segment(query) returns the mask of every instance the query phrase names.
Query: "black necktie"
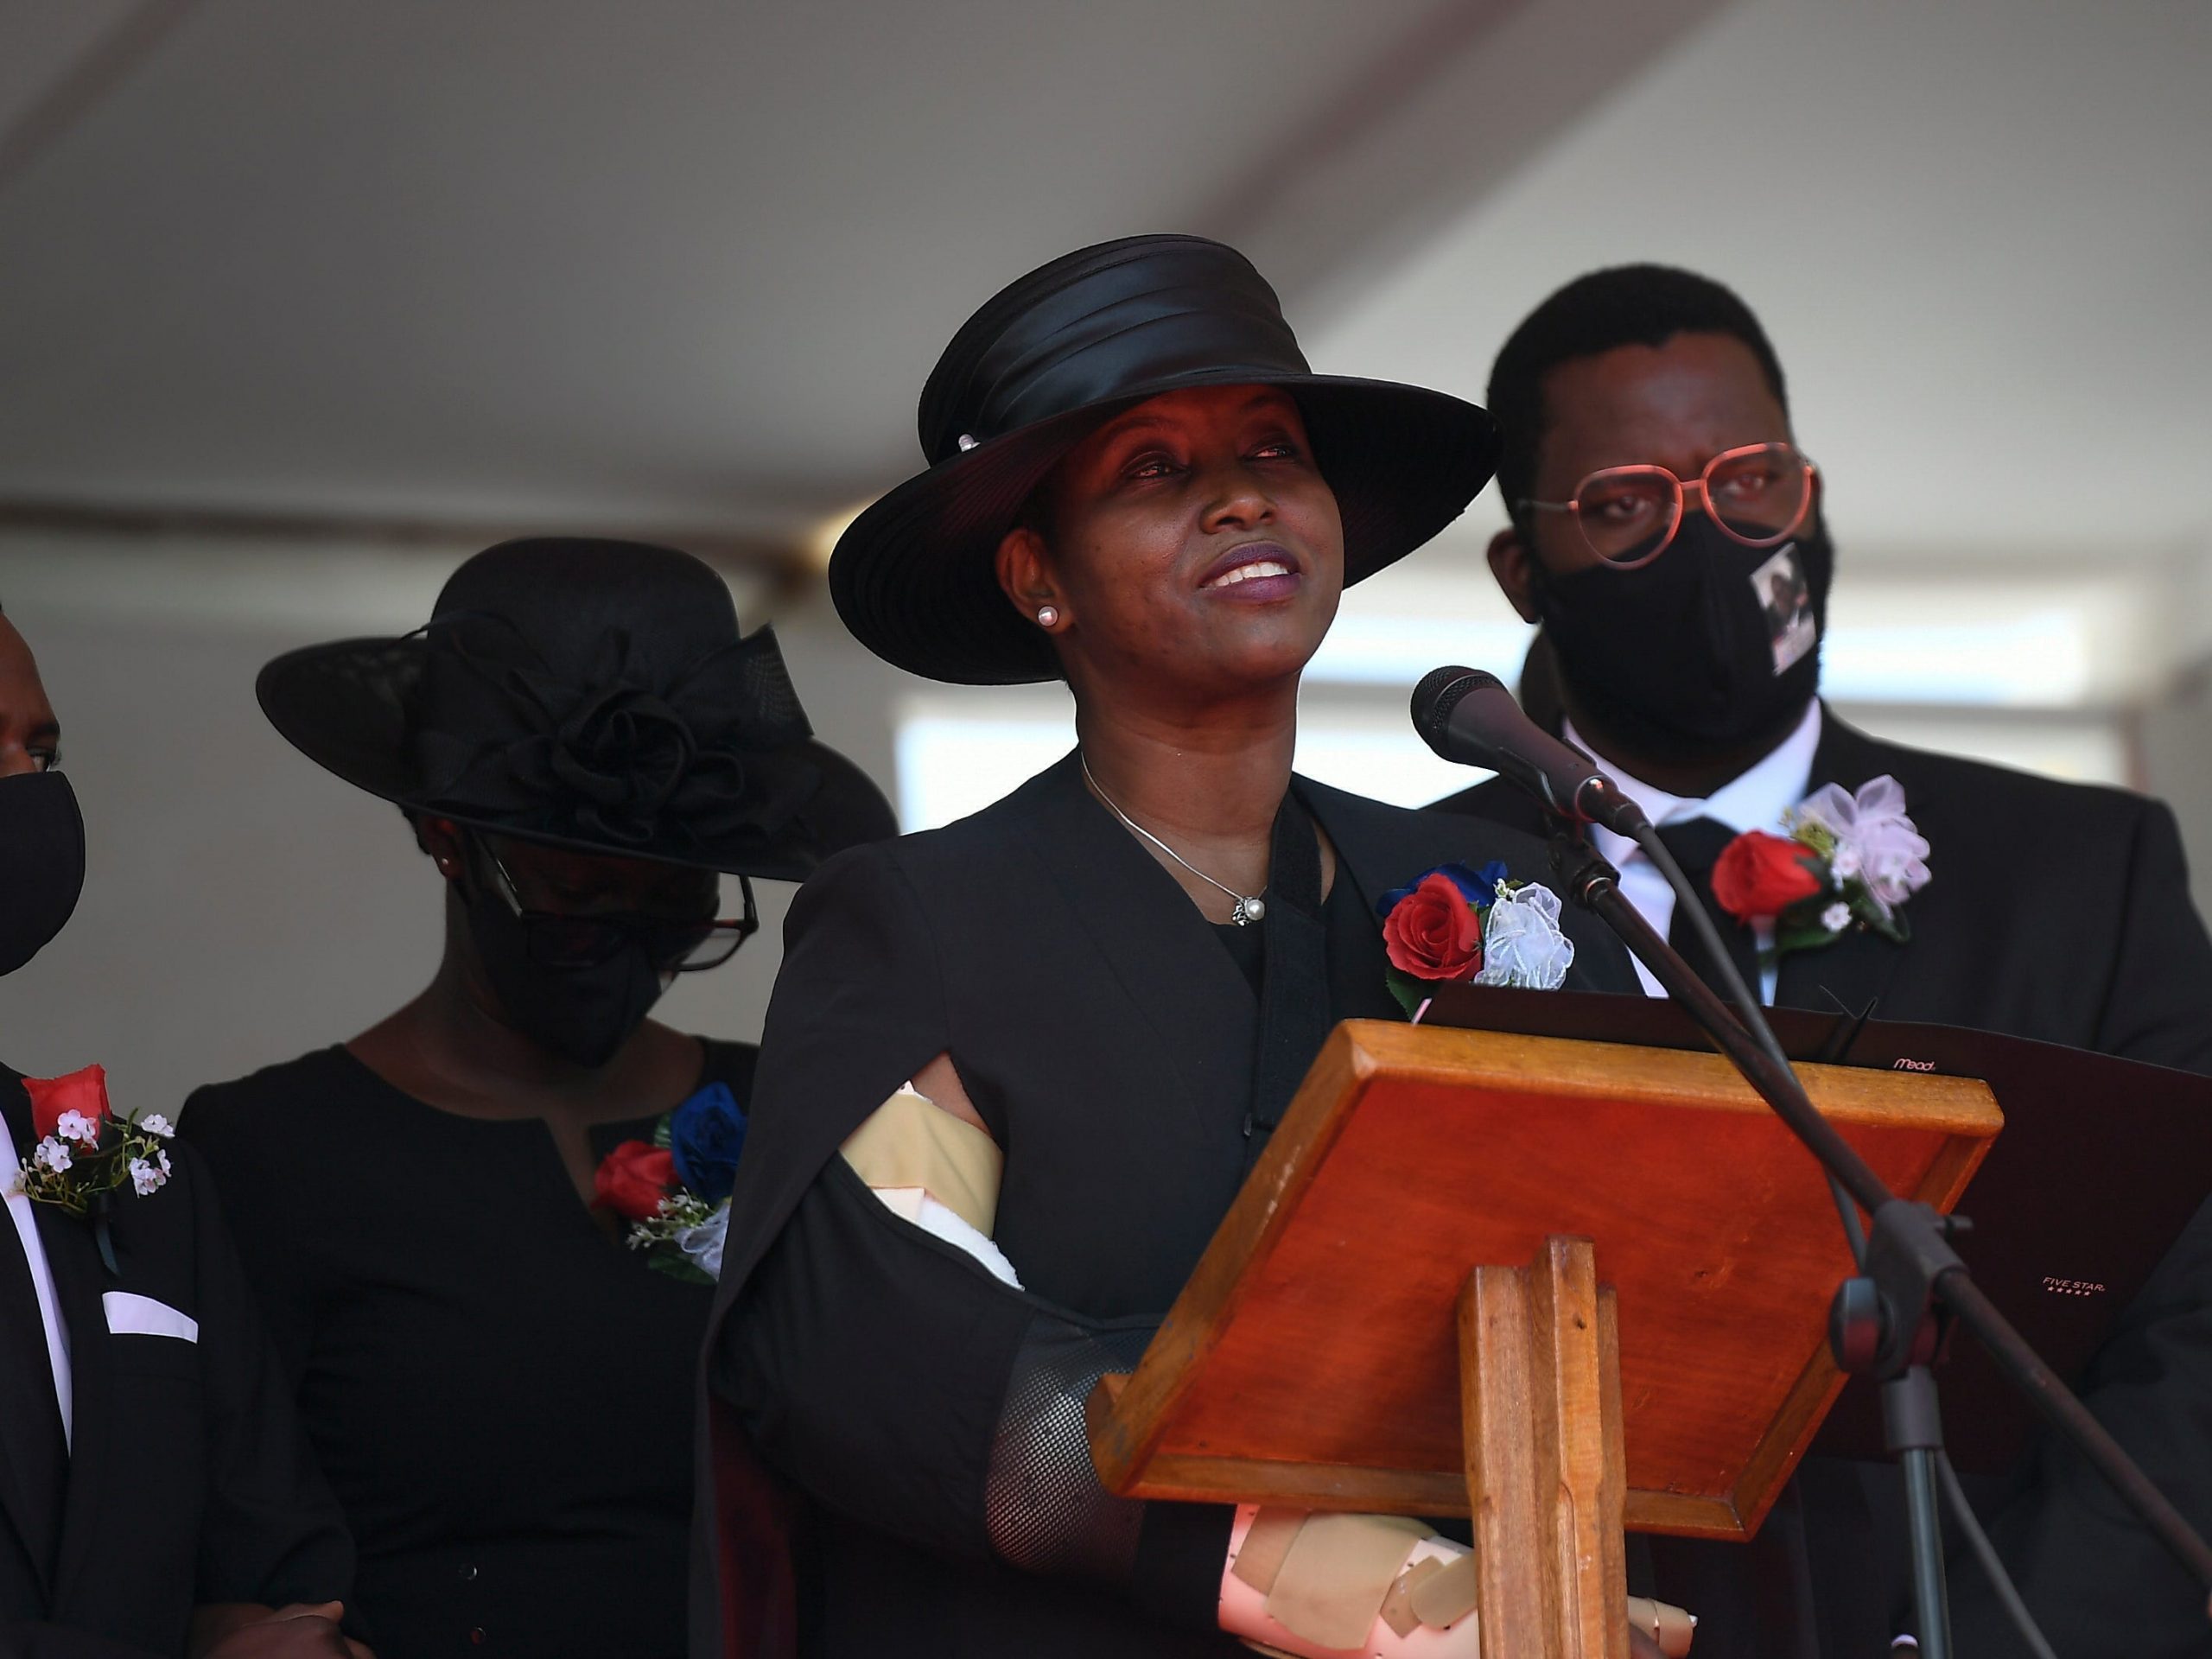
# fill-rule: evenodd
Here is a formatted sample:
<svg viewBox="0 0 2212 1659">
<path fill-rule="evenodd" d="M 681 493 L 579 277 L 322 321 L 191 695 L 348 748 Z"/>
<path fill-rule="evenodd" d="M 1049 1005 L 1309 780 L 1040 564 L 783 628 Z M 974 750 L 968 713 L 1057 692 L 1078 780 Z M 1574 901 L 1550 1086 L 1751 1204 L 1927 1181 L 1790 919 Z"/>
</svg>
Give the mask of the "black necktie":
<svg viewBox="0 0 2212 1659">
<path fill-rule="evenodd" d="M 29 1259 L 11 1217 L 0 1216 L 0 1455 L 6 1465 L 0 1474 L 12 1480 L 29 1546 L 51 1584 L 60 1535 L 69 1465 L 54 1376 Z"/>
<path fill-rule="evenodd" d="M 1713 893 L 1712 874 L 1722 851 L 1738 833 L 1714 819 L 1702 817 L 1659 827 L 1658 836 L 1697 891 L 1753 997 L 1761 996 L 1761 976 L 1757 959 L 1757 942 L 1751 928 L 1721 909 Z M 1669 931 L 1669 942 L 1726 1001 L 1731 999 L 1718 969 L 1678 898 Z"/>
</svg>

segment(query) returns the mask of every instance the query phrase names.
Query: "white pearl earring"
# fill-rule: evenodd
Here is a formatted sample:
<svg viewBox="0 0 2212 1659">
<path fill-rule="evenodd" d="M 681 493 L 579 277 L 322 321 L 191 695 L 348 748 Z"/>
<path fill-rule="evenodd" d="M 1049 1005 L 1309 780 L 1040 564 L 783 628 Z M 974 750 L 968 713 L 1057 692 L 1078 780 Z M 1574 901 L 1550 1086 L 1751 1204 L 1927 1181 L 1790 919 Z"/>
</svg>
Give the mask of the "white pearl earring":
<svg viewBox="0 0 2212 1659">
<path fill-rule="evenodd" d="M 1036 621 L 1040 627 L 1049 629 L 1056 626 L 1059 619 L 1059 613 L 1055 607 L 1049 605 L 1039 607 L 1036 613 Z"/>
</svg>

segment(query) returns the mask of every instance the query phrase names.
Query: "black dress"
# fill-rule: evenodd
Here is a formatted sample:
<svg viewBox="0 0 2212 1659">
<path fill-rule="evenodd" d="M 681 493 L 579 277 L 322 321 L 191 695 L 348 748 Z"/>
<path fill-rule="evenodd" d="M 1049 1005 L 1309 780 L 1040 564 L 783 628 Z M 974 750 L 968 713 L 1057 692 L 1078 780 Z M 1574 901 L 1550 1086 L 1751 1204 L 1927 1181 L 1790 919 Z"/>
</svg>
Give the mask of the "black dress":
<svg viewBox="0 0 2212 1659">
<path fill-rule="evenodd" d="M 543 1122 L 468 1118 L 430 1107 L 388 1084 L 343 1048 L 332 1048 L 194 1094 L 180 1128 L 207 1156 L 321 1465 L 344 1505 L 359 1550 L 358 1605 L 380 1659 L 505 1653 L 537 1658 L 675 1656 L 682 1651 L 696 1363 L 712 1291 L 663 1274 L 607 1234 L 586 1209 Z M 741 1103 L 749 1096 L 754 1050 L 710 1041 L 701 1083 L 725 1082 Z M 591 1129 L 594 1156 L 651 1132 L 656 1114 Z"/>
<path fill-rule="evenodd" d="M 1214 1623 L 1230 1512 L 1217 1506 L 1128 1503 L 1103 1494 L 1090 1467 L 1081 1405 L 1099 1373 L 1131 1366 L 1196 1262 L 1332 1021 L 1343 1017 L 1403 1018 L 1387 990 L 1376 900 L 1441 862 L 1504 861 L 1518 879 L 1548 880 L 1541 846 L 1491 826 L 1402 810 L 1297 779 L 1293 792 L 1338 852 L 1329 901 L 1297 902 L 1279 886 L 1297 836 L 1279 823 L 1266 921 L 1241 938 L 1226 938 L 1088 791 L 1071 758 L 974 819 L 831 860 L 795 901 L 764 1043 L 755 1114 L 709 1352 L 723 1599 L 697 1608 L 694 1652 L 761 1659 L 791 1647 L 818 1656 L 1230 1656 L 1244 1650 Z M 1006 1155 L 995 1236 L 1024 1280 L 1019 1293 L 877 1203 L 835 1149 L 897 1086 L 940 1051 L 950 1052 L 969 1095 Z M 772 1603 L 770 1504 L 743 1498 L 763 1464 L 799 1492 L 792 1619 Z M 1573 916 L 1577 988 L 1625 989 L 1634 982 L 1618 946 Z"/>
</svg>

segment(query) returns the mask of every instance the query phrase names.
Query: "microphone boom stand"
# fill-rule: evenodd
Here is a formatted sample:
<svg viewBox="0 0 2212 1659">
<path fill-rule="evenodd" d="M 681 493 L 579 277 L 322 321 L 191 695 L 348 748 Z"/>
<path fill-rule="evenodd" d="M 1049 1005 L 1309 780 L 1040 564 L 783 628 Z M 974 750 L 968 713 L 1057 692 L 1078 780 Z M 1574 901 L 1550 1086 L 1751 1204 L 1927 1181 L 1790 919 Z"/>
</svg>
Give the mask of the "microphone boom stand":
<svg viewBox="0 0 2212 1659">
<path fill-rule="evenodd" d="M 2009 1378 L 2083 1455 L 2199 1584 L 2212 1590 L 2212 1549 L 1975 1285 L 1948 1237 L 1967 1224 L 1895 1195 L 1812 1103 L 1765 1025 L 1753 996 L 1740 1020 L 1619 891 L 1618 872 L 1582 840 L 1562 829 L 1551 842 L 1553 868 L 1573 901 L 1598 915 L 1698 1023 L 1827 1171 L 1834 1185 L 1872 1219 L 1859 1274 L 1841 1286 L 1831 1311 L 1830 1343 L 1840 1367 L 1881 1379 L 1886 1439 L 1903 1465 L 1907 1484 L 1919 1643 L 1927 1659 L 1949 1659 L 1950 1644 L 1937 1500 L 1941 1433 L 1932 1362 L 1948 1318 L 1972 1331 Z M 1678 887 L 1685 885 L 1662 850 L 1655 861 Z M 1681 901 L 1703 907 L 1693 892 Z"/>
</svg>

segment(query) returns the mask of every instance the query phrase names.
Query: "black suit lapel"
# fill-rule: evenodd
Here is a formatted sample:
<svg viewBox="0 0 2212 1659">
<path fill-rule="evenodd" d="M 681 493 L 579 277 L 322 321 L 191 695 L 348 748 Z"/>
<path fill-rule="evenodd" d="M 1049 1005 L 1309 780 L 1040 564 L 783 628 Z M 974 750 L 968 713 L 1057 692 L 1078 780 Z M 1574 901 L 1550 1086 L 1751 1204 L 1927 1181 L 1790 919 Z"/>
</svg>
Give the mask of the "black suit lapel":
<svg viewBox="0 0 2212 1659">
<path fill-rule="evenodd" d="M 1187 1108 L 1202 1124 L 1217 1128 L 1222 1101 L 1243 1101 L 1250 1084 L 1259 1010 L 1249 984 L 1178 882 L 1090 792 L 1073 753 L 1020 791 L 1020 828 L 1034 855 L 1095 949 L 1103 967 L 1151 1028 L 1154 1042 L 1132 1031 L 1131 1045 L 1155 1053 L 1182 1081 Z"/>
<path fill-rule="evenodd" d="M 48 1582 L 39 1551 L 30 1541 L 37 1535 L 34 1519 L 27 1513 L 28 1503 L 15 1472 L 11 1454 L 0 1446 L 0 1516 L 4 1516 L 6 1547 L 13 1549 L 20 1558 L 22 1573 L 50 1599 L 51 1586 Z"/>
<path fill-rule="evenodd" d="M 1379 938 L 1382 923 L 1374 908 L 1382 895 L 1409 882 L 1440 860 L 1438 839 L 1452 840 L 1451 855 L 1480 858 L 1471 849 L 1480 835 L 1471 829 L 1456 835 L 1449 829 L 1450 819 L 1422 818 L 1371 799 L 1296 776 L 1293 786 L 1323 829 L 1338 855 L 1338 880 L 1351 879 Z M 1543 872 L 1533 869 L 1515 872 L 1526 879 L 1540 879 Z"/>
<path fill-rule="evenodd" d="M 1871 931 L 1853 930 L 1827 946 L 1790 953 L 1780 963 L 1775 1000 L 1776 1005 L 1862 1015 L 1885 995 L 1908 949 Z M 1808 794 L 1832 782 L 1853 791 L 1888 768 L 1867 737 L 1841 721 L 1823 705 L 1821 735 L 1812 766 Z"/>
<path fill-rule="evenodd" d="M 22 1418 L 12 1398 L 0 1396 L 0 1410 L 7 1413 L 8 1421 L 0 1427 L 0 1516 L 6 1517 L 5 1535 L 21 1555 L 23 1572 L 50 1595 L 43 1551 L 35 1543 L 46 1529 L 34 1513 L 19 1475 L 22 1456 L 13 1440 Z M 32 1341 L 42 1342 L 42 1333 L 18 1330 L 12 1320 L 3 1339 L 29 1347 Z"/>
<path fill-rule="evenodd" d="M 40 1231 L 54 1275 L 61 1316 L 68 1332 L 73 1403 L 70 1470 L 53 1602 L 57 1610 L 67 1607 L 73 1586 L 96 1565 L 99 1515 L 116 1424 L 111 1343 L 103 1296 L 112 1282 L 100 1262 L 90 1223 L 48 1206 L 41 1206 Z"/>
<path fill-rule="evenodd" d="M 37 1421 L 27 1402 L 20 1406 L 12 1399 L 0 1398 L 0 1511 L 6 1513 L 9 1534 L 22 1554 L 26 1571 L 51 1598 L 48 1560 L 33 1541 L 49 1536 L 55 1518 L 35 1516 L 19 1473 L 24 1455 L 16 1444 L 16 1436 L 24 1431 L 37 1432 Z M 19 1160 L 27 1161 L 35 1143 L 28 1097 L 21 1087 L 20 1074 L 0 1066 L 0 1109 Z M 29 1307 L 12 1307 L 7 1328 L 0 1337 L 25 1354 L 44 1354 L 44 1332 L 34 1296 Z M 0 1217 L 0 1224 L 9 1226 L 9 1236 L 0 1239 L 0 1249 L 18 1249 L 12 1217 Z"/>
<path fill-rule="evenodd" d="M 1907 948 L 1870 931 L 1853 931 L 1825 947 L 1793 952 L 1781 959 L 1774 1005 L 1831 1013 L 1843 1012 L 1857 1016 L 1879 1011 L 1876 1007 L 1887 992 Z"/>
</svg>

